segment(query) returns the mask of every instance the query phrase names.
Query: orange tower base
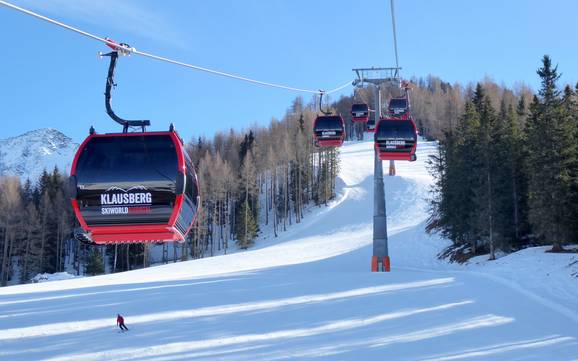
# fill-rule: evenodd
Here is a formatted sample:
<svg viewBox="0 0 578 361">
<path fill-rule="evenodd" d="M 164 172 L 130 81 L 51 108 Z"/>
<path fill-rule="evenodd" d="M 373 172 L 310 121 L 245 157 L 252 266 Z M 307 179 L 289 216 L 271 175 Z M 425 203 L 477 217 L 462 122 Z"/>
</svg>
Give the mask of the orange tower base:
<svg viewBox="0 0 578 361">
<path fill-rule="evenodd" d="M 389 256 L 383 256 L 381 260 L 376 256 L 372 256 L 371 265 L 371 271 L 374 272 L 390 272 L 390 260 Z"/>
</svg>

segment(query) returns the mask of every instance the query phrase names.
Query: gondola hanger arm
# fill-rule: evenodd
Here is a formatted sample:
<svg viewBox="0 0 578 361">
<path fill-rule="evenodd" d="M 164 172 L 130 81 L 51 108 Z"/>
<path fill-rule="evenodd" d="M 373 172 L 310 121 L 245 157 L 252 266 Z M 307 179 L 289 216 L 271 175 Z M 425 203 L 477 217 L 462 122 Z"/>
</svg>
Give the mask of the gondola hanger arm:
<svg viewBox="0 0 578 361">
<path fill-rule="evenodd" d="M 110 57 L 110 60 L 105 89 L 105 105 L 107 114 L 116 122 L 123 126 L 123 131 L 124 133 L 128 132 L 129 127 L 140 127 L 143 132 L 145 131 L 145 127 L 150 125 L 150 120 L 128 120 L 118 117 L 112 108 L 112 88 L 116 86 L 114 78 L 115 69 L 119 54 L 128 55 L 131 53 L 126 49 L 131 49 L 128 44 L 118 44 L 110 39 L 106 39 L 113 45 L 109 45 L 114 51 L 105 54 L 99 53 L 99 57 Z"/>
<path fill-rule="evenodd" d="M 323 90 L 319 90 L 319 96 L 320 94 L 319 101 L 319 108 L 320 112 L 324 114 L 325 115 L 330 115 L 333 113 L 330 111 L 324 111 L 322 107 L 322 102 L 323 96 L 326 92 Z"/>
</svg>

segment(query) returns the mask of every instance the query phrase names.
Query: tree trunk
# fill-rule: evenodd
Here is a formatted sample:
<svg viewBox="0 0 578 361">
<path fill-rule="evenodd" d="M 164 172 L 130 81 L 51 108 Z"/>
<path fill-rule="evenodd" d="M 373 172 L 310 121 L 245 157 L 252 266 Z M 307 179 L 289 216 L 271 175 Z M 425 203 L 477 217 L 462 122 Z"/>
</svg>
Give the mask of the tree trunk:
<svg viewBox="0 0 578 361">
<path fill-rule="evenodd" d="M 168 247 L 166 242 L 163 242 L 163 253 L 162 260 L 163 264 L 168 264 L 168 251 L 167 247 Z"/>
<path fill-rule="evenodd" d="M 314 202 L 315 182 L 315 153 L 311 151 L 310 160 L 310 166 L 309 179 L 308 178 L 309 183 L 310 197 Z"/>
<path fill-rule="evenodd" d="M 15 241 L 14 243 L 15 234 L 11 234 L 10 239 L 8 253 L 8 270 L 10 274 L 12 271 L 12 258 L 14 255 Z"/>
<path fill-rule="evenodd" d="M 228 216 L 231 214 L 231 207 L 230 194 L 228 191 L 226 194 L 224 207 L 226 207 L 226 213 L 223 217 L 224 227 L 227 228 L 228 226 L 227 232 L 225 232 L 224 243 L 225 254 L 227 254 L 228 248 L 228 243 L 230 236 L 230 220 Z"/>
<path fill-rule="evenodd" d="M 145 243 L 143 245 L 143 260 L 142 267 L 145 268 L 147 267 L 148 259 L 147 259 L 148 254 L 147 249 L 148 251 L 148 245 L 149 244 Z"/>
<path fill-rule="evenodd" d="M 517 175 L 513 167 L 512 170 L 512 187 L 513 195 L 512 193 L 513 201 L 513 211 L 514 225 L 515 237 L 517 243 L 519 240 L 519 221 L 518 200 L 516 176 Z"/>
<path fill-rule="evenodd" d="M 296 213 L 295 214 L 297 223 L 300 223 L 302 214 L 302 199 L 301 178 L 301 165 L 298 161 L 296 169 L 297 173 L 297 190 L 295 199 L 296 201 L 295 209 Z"/>
<path fill-rule="evenodd" d="M 225 216 L 226 210 L 225 212 L 226 193 L 225 195 L 221 200 L 219 204 L 219 233 L 220 241 L 222 244 L 222 248 L 226 250 L 225 239 L 224 231 L 225 221 Z"/>
<path fill-rule="evenodd" d="M 284 213 L 283 230 L 286 231 L 287 220 L 288 216 L 288 203 L 289 189 L 288 191 L 289 185 L 289 174 L 288 176 L 289 170 L 289 166 L 287 162 L 287 165 L 285 169 L 285 178 L 284 207 Z"/>
<path fill-rule="evenodd" d="M 0 285 L 4 287 L 5 286 L 7 285 L 8 273 L 8 254 L 9 244 L 8 227 L 4 228 L 4 237 L 3 254 L 2 261 L 1 276 Z"/>
<path fill-rule="evenodd" d="M 219 215 L 219 200 L 217 199 L 215 199 L 214 213 L 213 216 L 213 235 L 216 231 L 215 222 L 217 222 L 217 226 L 219 222 L 220 224 Z M 221 249 L 220 239 L 217 242 L 217 250 L 220 251 Z M 212 239 L 217 238 L 213 236 Z"/>
<path fill-rule="evenodd" d="M 318 159 L 317 176 L 317 196 L 318 200 L 317 201 L 319 205 L 322 203 L 322 191 L 321 193 L 322 187 L 322 177 L 322 155 L 323 151 L 321 150 L 320 150 L 317 155 Z"/>
<path fill-rule="evenodd" d="M 114 248 L 114 252 L 113 269 L 113 273 L 116 273 L 117 264 L 118 250 L 118 244 L 115 244 Z"/>
<path fill-rule="evenodd" d="M 57 223 L 56 246 L 55 269 L 56 272 L 60 272 L 60 256 L 61 252 L 60 233 L 60 225 L 61 224 Z"/>
<path fill-rule="evenodd" d="M 491 172 L 488 168 L 487 178 L 488 184 L 488 194 L 489 224 L 489 232 L 490 254 L 490 260 L 495 260 L 495 249 L 493 233 L 493 204 L 492 200 L 493 196 L 492 193 L 491 176 Z"/>
<path fill-rule="evenodd" d="M 127 244 L 126 247 L 126 269 L 127 271 L 130 270 L 130 244 Z"/>
<path fill-rule="evenodd" d="M 557 253 L 564 252 L 565 250 L 560 242 L 555 241 L 553 244 L 551 249 L 550 252 Z"/>
<path fill-rule="evenodd" d="M 329 152 L 328 150 L 324 150 L 323 164 L 324 168 L 323 188 L 324 196 L 324 205 L 327 206 L 328 202 L 328 182 L 330 177 L 329 160 Z"/>
<path fill-rule="evenodd" d="M 44 272 L 44 253 L 46 234 L 46 208 L 43 216 L 41 232 L 41 239 L 40 258 L 40 272 Z"/>
<path fill-rule="evenodd" d="M 100 246 L 99 249 L 101 253 L 102 262 L 103 262 L 102 264 L 104 272 L 105 275 L 106 273 L 106 246 Z"/>
<path fill-rule="evenodd" d="M 265 179 L 265 210 L 266 210 L 265 214 L 266 218 L 265 221 L 265 225 L 268 225 L 269 221 L 269 210 L 270 212 L 269 204 L 269 200 L 268 181 L 266 176 Z"/>
<path fill-rule="evenodd" d="M 244 220 L 245 224 L 244 227 L 244 238 L 243 243 L 246 244 L 247 242 L 247 238 L 248 234 L 247 230 L 248 224 L 248 198 L 248 178 L 246 179 L 245 196 L 245 216 Z"/>
<path fill-rule="evenodd" d="M 77 240 L 76 241 L 76 251 L 75 255 L 76 263 L 76 275 L 78 276 L 80 275 L 81 261 L 80 252 L 81 254 L 81 242 Z"/>
<path fill-rule="evenodd" d="M 272 181 L 272 185 L 271 189 L 272 193 L 271 197 L 273 214 L 273 224 L 274 236 L 276 237 L 278 236 L 277 229 L 278 220 L 277 213 L 277 208 L 275 200 L 276 200 L 276 167 L 274 167 L 273 170 Z"/>
<path fill-rule="evenodd" d="M 24 263 L 23 267 L 21 281 L 26 281 L 29 277 L 28 273 L 29 271 L 28 267 L 30 250 L 30 243 L 31 243 L 30 239 L 32 234 L 31 229 L 31 225 L 27 225 L 27 231 L 25 245 Z"/>
<path fill-rule="evenodd" d="M 235 239 L 235 234 L 234 234 L 236 226 L 236 199 L 233 199 L 232 201 L 231 214 L 232 221 L 230 229 L 230 235 L 232 239 Z"/>
</svg>

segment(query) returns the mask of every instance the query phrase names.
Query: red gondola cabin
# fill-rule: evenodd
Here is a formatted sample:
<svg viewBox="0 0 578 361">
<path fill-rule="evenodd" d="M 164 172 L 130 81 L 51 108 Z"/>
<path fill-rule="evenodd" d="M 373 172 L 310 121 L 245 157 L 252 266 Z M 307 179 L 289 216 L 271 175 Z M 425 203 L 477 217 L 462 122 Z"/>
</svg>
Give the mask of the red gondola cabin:
<svg viewBox="0 0 578 361">
<path fill-rule="evenodd" d="M 352 117 L 352 121 L 357 122 L 368 122 L 369 118 L 369 109 L 368 104 L 362 103 L 356 103 L 352 105 L 351 113 Z"/>
<path fill-rule="evenodd" d="M 409 118 L 410 114 L 409 97 L 401 97 L 399 98 L 394 98 L 390 99 L 388 106 L 388 111 L 390 116 L 393 117 L 405 119 Z"/>
<path fill-rule="evenodd" d="M 340 147 L 343 143 L 346 135 L 344 122 L 342 117 L 339 115 L 323 115 L 321 116 L 317 116 L 314 123 L 314 129 L 313 133 L 316 144 L 320 147 Z"/>
<path fill-rule="evenodd" d="M 74 212 L 89 241 L 98 244 L 133 242 L 150 242 L 183 241 L 196 218 L 200 202 L 198 182 L 194 167 L 184 148 L 183 143 L 175 131 L 161 132 L 91 134 L 80 146 L 75 156 L 71 171 L 71 187 L 75 193 L 71 200 Z"/>
<path fill-rule="evenodd" d="M 365 131 L 369 133 L 375 133 L 376 125 L 375 121 L 375 117 L 370 117 L 366 125 Z"/>
<path fill-rule="evenodd" d="M 416 126 L 412 118 L 405 119 L 395 118 L 381 118 L 376 128 L 375 137 L 375 147 L 381 160 L 398 160 L 415 161 L 416 157 L 417 135 Z"/>
</svg>

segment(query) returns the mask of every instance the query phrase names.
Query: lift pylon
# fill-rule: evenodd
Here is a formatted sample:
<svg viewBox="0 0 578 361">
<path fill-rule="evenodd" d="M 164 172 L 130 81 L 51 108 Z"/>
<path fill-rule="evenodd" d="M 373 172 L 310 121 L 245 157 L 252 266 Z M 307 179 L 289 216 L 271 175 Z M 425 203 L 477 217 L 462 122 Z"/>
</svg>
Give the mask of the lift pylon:
<svg viewBox="0 0 578 361">
<path fill-rule="evenodd" d="M 387 228 L 386 207 L 383 174 L 383 167 L 376 150 L 374 148 L 374 205 L 373 228 L 373 253 L 371 261 L 371 272 L 390 272 L 390 258 L 388 252 L 388 243 Z M 391 83 L 399 84 L 400 81 L 399 72 L 402 69 L 398 67 L 386 68 L 361 68 L 353 69 L 358 78 L 352 83 L 357 87 L 362 87 L 366 84 L 371 84 L 374 90 L 375 112 L 376 121 L 381 118 L 381 88 L 384 84 Z"/>
</svg>

